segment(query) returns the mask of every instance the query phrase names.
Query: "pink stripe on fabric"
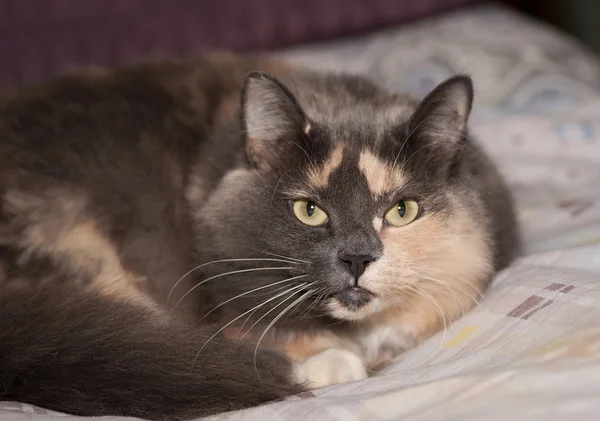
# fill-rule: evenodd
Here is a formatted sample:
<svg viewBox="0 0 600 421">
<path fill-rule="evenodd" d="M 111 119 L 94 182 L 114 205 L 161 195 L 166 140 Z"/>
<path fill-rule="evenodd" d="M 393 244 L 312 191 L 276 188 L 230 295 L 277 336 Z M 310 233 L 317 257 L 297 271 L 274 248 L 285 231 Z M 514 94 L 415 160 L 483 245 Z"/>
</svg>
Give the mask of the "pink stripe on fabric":
<svg viewBox="0 0 600 421">
<path fill-rule="evenodd" d="M 544 300 L 542 297 L 536 296 L 535 295 L 529 297 L 522 303 L 505 316 L 512 317 L 521 317 L 525 313 L 533 308 Z"/>
</svg>

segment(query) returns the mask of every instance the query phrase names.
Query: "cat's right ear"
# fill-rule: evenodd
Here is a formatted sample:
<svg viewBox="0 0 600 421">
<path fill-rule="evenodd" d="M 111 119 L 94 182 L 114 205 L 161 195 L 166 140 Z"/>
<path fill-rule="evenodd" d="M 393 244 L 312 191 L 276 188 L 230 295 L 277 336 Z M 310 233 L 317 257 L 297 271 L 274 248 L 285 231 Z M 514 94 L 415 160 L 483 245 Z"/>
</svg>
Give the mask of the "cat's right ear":
<svg viewBox="0 0 600 421">
<path fill-rule="evenodd" d="M 274 164 L 281 162 L 281 156 L 286 150 L 294 148 L 294 143 L 302 139 L 304 132 L 308 126 L 308 120 L 291 92 L 275 78 L 263 72 L 252 72 L 247 75 L 244 82 L 241 98 L 241 107 L 242 129 L 245 137 L 247 155 L 251 165 L 257 168 L 266 169 L 272 168 Z"/>
<path fill-rule="evenodd" d="M 473 101 L 473 84 L 470 76 L 460 75 L 449 79 L 439 85 L 423 99 L 411 118 L 408 128 L 410 135 L 422 139 L 435 147 L 437 156 L 453 154 L 461 141 L 465 132 Z"/>
</svg>

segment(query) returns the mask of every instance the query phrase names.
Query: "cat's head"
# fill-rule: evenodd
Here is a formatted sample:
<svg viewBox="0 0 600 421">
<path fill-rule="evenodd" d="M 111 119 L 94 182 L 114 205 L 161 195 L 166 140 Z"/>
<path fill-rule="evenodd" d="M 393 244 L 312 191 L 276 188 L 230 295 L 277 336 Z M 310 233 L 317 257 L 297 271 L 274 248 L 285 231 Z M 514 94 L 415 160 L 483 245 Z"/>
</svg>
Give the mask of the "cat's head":
<svg viewBox="0 0 600 421">
<path fill-rule="evenodd" d="M 208 296 L 223 309 L 234 307 L 237 314 L 244 314 L 262 303 L 255 313 L 276 315 L 285 309 L 296 314 L 327 315 L 340 320 L 363 320 L 391 309 L 415 307 L 431 301 L 448 303 L 453 312 L 479 294 L 493 267 L 481 195 L 472 188 L 473 168 L 463 158 L 473 146 L 465 132 L 473 95 L 471 79 L 462 75 L 445 81 L 420 102 L 383 91 L 363 78 L 305 73 L 279 81 L 265 73 L 251 73 L 244 82 L 241 109 L 241 137 L 245 150 L 245 164 L 229 172 L 195 212 L 201 263 L 217 260 L 200 270 Z"/>
</svg>

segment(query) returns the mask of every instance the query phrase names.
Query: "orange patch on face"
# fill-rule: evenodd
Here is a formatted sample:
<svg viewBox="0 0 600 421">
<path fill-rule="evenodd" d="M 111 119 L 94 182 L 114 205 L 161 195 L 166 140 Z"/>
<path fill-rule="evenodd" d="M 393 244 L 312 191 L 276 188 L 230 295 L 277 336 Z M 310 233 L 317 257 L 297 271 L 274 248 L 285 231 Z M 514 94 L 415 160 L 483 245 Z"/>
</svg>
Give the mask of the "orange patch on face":
<svg viewBox="0 0 600 421">
<path fill-rule="evenodd" d="M 493 271 L 492 255 L 486 231 L 477 220 L 471 217 L 470 210 L 462 205 L 458 198 L 450 198 L 451 211 L 448 215 L 428 214 L 408 225 L 401 227 L 387 227 L 380 232 L 384 250 L 383 256 L 367 268 L 359 283 L 382 298 L 383 304 L 364 320 L 372 325 L 403 326 L 404 330 L 410 330 L 417 341 L 434 333 L 443 326 L 444 320 L 448 324 L 472 308 L 481 296 Z"/>
<path fill-rule="evenodd" d="M 405 183 L 405 179 L 400 170 L 382 161 L 369 151 L 365 150 L 360 155 L 358 166 L 360 170 L 366 179 L 370 190 L 375 198 L 394 191 L 400 187 Z"/>
<path fill-rule="evenodd" d="M 308 175 L 308 184 L 315 189 L 321 189 L 327 187 L 331 173 L 341 165 L 343 158 L 344 146 L 342 143 L 338 143 L 333 150 L 323 165 L 319 168 L 310 168 Z"/>
</svg>

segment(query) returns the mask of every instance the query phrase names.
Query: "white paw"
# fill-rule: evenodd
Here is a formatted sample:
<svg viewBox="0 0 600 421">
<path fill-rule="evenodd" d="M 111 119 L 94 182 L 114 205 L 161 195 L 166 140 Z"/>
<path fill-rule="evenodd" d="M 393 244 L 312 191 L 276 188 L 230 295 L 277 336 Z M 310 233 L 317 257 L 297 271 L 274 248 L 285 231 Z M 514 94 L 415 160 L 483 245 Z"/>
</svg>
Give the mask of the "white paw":
<svg viewBox="0 0 600 421">
<path fill-rule="evenodd" d="M 343 349 L 332 348 L 321 352 L 300 363 L 296 364 L 294 368 L 294 373 L 297 381 L 304 384 L 308 388 L 313 389 L 340 383 L 364 379 L 368 377 L 365 366 L 361 358 L 353 352 Z"/>
</svg>

